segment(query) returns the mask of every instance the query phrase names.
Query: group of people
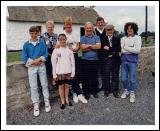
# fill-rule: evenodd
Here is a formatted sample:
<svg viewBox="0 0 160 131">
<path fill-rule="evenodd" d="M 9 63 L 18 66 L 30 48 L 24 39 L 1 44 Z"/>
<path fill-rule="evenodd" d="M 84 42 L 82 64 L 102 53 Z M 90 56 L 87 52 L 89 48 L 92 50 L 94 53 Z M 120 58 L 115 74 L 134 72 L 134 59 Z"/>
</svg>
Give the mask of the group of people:
<svg viewBox="0 0 160 131">
<path fill-rule="evenodd" d="M 40 81 L 44 98 L 45 107 L 45 111 L 49 112 L 51 109 L 49 98 L 48 82 L 47 77 L 51 80 L 53 85 L 58 85 L 58 88 L 61 102 L 60 107 L 61 109 L 65 109 L 66 106 L 72 106 L 72 103 L 69 98 L 70 87 L 73 95 L 73 101 L 77 104 L 79 100 L 83 103 L 87 103 L 91 95 L 96 98 L 98 98 L 98 91 L 104 91 L 104 94 L 107 98 L 111 92 L 115 98 L 119 98 L 119 76 L 120 64 L 121 66 L 121 77 L 124 89 L 123 93 L 121 94 L 121 98 L 127 98 L 127 96 L 130 96 L 130 102 L 135 102 L 135 94 L 137 86 L 136 73 L 137 69 L 138 57 L 141 47 L 141 37 L 137 35 L 138 28 L 137 24 L 133 22 L 129 22 L 124 25 L 125 36 L 120 39 L 114 36 L 114 26 L 110 24 L 105 26 L 104 18 L 101 17 L 97 18 L 96 27 L 90 22 L 86 22 L 84 26 L 85 34 L 81 38 L 73 31 L 72 24 L 72 17 L 67 17 L 64 22 L 64 27 L 62 32 L 58 35 L 54 33 L 54 21 L 47 21 L 46 24 L 47 31 L 39 37 L 39 31 L 36 26 L 32 26 L 29 30 L 30 38 L 26 43 L 25 41 L 22 52 L 22 59 L 24 63 L 28 68 L 29 83 L 31 88 L 31 97 L 34 108 L 34 116 L 39 116 L 40 112 L 39 107 L 39 100 L 37 76 L 39 76 Z M 82 56 L 80 58 L 79 54 L 80 50 L 82 52 Z"/>
</svg>

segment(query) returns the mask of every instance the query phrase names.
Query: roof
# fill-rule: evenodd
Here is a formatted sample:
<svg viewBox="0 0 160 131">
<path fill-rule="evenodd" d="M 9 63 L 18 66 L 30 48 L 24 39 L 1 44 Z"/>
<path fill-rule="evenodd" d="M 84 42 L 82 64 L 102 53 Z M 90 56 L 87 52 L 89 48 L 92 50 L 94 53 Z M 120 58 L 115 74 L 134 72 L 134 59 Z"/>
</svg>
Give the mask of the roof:
<svg viewBox="0 0 160 131">
<path fill-rule="evenodd" d="M 71 16 L 74 24 L 85 24 L 85 22 L 89 21 L 95 24 L 96 22 L 97 17 L 99 17 L 98 13 L 92 8 L 88 8 L 81 6 L 8 6 L 8 11 L 9 15 L 8 20 L 16 21 L 20 21 L 37 22 L 45 22 L 48 20 L 54 20 L 55 23 L 64 23 L 64 18 L 65 20 L 66 16 Z"/>
</svg>

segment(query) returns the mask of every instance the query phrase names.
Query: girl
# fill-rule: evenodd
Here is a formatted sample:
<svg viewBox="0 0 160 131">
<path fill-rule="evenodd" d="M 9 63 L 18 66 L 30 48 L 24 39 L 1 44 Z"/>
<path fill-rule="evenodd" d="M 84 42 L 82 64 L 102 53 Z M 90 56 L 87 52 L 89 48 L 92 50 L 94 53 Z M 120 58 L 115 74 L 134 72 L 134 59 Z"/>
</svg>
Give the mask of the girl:
<svg viewBox="0 0 160 131">
<path fill-rule="evenodd" d="M 140 53 L 142 42 L 141 38 L 138 34 L 137 36 L 138 29 L 138 25 L 136 23 L 132 22 L 127 22 L 124 27 L 125 35 L 121 40 L 121 47 L 122 51 L 121 60 L 121 73 L 123 86 L 125 90 L 124 91 L 121 96 L 121 98 L 125 98 L 130 95 L 130 102 L 133 103 L 135 102 L 135 94 L 137 86 L 137 76 L 136 71 L 137 73 L 138 54 Z"/>
<path fill-rule="evenodd" d="M 57 83 L 59 87 L 59 92 L 61 101 L 61 105 L 60 108 L 63 109 L 65 108 L 65 104 L 72 106 L 72 104 L 69 100 L 68 95 L 69 97 L 69 85 L 71 81 L 74 77 L 75 75 L 75 62 L 74 58 L 73 51 L 71 51 L 68 47 L 66 42 L 67 38 L 65 34 L 60 34 L 58 38 L 59 43 L 60 47 L 61 48 L 57 48 L 53 51 L 51 59 L 53 68 L 53 79 L 58 82 Z"/>
</svg>

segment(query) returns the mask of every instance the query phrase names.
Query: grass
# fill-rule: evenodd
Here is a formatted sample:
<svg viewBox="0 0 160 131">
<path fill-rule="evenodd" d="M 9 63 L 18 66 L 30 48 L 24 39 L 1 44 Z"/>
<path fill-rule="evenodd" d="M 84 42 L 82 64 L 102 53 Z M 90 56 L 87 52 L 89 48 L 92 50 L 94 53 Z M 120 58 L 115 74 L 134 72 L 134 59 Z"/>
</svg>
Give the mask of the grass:
<svg viewBox="0 0 160 131">
<path fill-rule="evenodd" d="M 21 51 L 17 52 L 7 52 L 7 62 L 10 62 L 21 61 Z"/>
</svg>

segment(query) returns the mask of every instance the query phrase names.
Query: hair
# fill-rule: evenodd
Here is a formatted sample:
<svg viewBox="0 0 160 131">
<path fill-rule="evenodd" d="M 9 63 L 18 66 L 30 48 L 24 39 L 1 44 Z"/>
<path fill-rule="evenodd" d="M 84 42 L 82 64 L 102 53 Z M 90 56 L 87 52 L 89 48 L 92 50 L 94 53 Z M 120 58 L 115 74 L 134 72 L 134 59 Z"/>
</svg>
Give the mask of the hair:
<svg viewBox="0 0 160 131">
<path fill-rule="evenodd" d="M 29 32 L 39 32 L 39 28 L 38 30 L 37 26 L 32 26 L 29 28 Z"/>
<path fill-rule="evenodd" d="M 98 17 L 96 21 L 97 22 L 103 20 L 104 23 L 104 18 L 102 17 Z"/>
<path fill-rule="evenodd" d="M 49 24 L 53 25 L 54 28 L 54 21 L 50 20 L 49 19 L 46 23 L 46 26 L 50 25 Z"/>
<path fill-rule="evenodd" d="M 137 34 L 138 29 L 138 25 L 134 22 L 127 22 L 124 27 L 125 35 L 128 36 L 127 30 L 130 25 L 132 30 L 133 29 L 134 34 L 136 34 L 137 36 L 138 32 Z"/>
<path fill-rule="evenodd" d="M 64 21 L 64 25 L 70 24 L 71 26 L 72 24 L 72 17 L 71 16 L 67 16 Z"/>
<path fill-rule="evenodd" d="M 84 27 L 85 27 L 90 24 L 91 25 L 93 26 L 93 23 L 91 22 L 86 22 Z"/>
<path fill-rule="evenodd" d="M 58 35 L 58 39 L 62 36 L 66 38 L 67 39 L 66 35 L 63 33 Z"/>
</svg>

